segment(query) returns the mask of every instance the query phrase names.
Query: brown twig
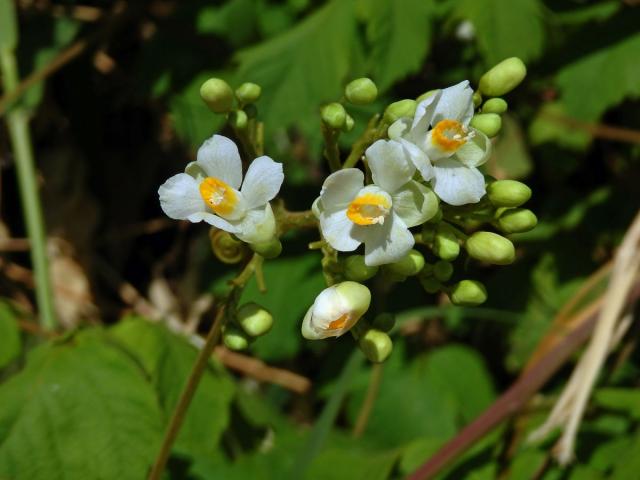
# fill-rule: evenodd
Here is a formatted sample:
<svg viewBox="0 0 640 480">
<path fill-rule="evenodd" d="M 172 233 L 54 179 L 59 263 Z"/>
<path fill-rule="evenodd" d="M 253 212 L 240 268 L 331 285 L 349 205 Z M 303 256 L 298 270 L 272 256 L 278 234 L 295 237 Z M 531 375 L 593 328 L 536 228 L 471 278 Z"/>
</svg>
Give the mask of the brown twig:
<svg viewBox="0 0 640 480">
<path fill-rule="evenodd" d="M 0 251 L 11 252 L 28 251 L 30 247 L 30 243 L 28 238 L 7 238 L 3 239 L 0 239 Z"/>
<path fill-rule="evenodd" d="M 537 364 L 517 380 L 511 387 L 474 421 L 463 429 L 459 434 L 446 444 L 411 475 L 408 480 L 421 480 L 432 478 L 439 472 L 457 458 L 481 438 L 502 422 L 520 411 L 525 404 L 553 375 L 589 337 L 594 327 L 602 300 L 598 299 L 575 316 L 575 321 L 569 322 L 572 326 L 570 331 L 539 360 Z M 636 284 L 627 301 L 634 302 L 640 297 L 640 284 Z M 598 304 L 598 308 L 593 307 Z"/>
<path fill-rule="evenodd" d="M 551 120 L 570 128 L 575 129 L 582 130 L 597 138 L 601 138 L 607 140 L 617 141 L 636 144 L 640 144 L 640 131 L 631 129 L 600 124 L 595 124 L 584 122 L 568 116 L 547 112 L 543 115 Z"/>
</svg>

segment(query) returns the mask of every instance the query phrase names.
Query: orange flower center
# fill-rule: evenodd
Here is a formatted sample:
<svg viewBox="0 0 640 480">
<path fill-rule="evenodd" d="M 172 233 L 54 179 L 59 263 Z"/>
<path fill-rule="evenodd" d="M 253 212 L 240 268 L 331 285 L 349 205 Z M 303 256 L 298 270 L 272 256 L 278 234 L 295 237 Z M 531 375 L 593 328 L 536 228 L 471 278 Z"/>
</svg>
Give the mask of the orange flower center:
<svg viewBox="0 0 640 480">
<path fill-rule="evenodd" d="M 391 203 L 385 195 L 373 193 L 364 193 L 353 200 L 350 204 L 347 210 L 347 217 L 353 222 L 359 225 L 370 225 L 380 223 L 381 225 L 388 214 L 391 207 Z"/>
<path fill-rule="evenodd" d="M 238 202 L 238 197 L 233 188 L 221 180 L 214 177 L 206 177 L 200 184 L 199 188 L 201 196 L 207 205 L 218 215 L 222 217 L 228 216 L 232 214 Z"/>
<path fill-rule="evenodd" d="M 463 145 L 464 145 L 469 138 L 468 131 L 461 123 L 455 120 L 445 119 L 437 123 L 431 132 L 431 142 L 445 152 L 454 152 Z"/>
<path fill-rule="evenodd" d="M 342 315 L 337 319 L 329 323 L 328 328 L 328 329 L 332 330 L 336 329 L 340 329 L 344 327 L 350 319 L 350 314 L 346 313 Z"/>
</svg>

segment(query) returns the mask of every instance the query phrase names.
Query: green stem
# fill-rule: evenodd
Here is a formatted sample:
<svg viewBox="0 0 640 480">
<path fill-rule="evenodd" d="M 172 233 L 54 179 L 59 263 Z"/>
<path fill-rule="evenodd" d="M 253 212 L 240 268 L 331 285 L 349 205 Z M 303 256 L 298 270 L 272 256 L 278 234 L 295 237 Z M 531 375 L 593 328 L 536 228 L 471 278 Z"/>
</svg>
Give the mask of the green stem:
<svg viewBox="0 0 640 480">
<path fill-rule="evenodd" d="M 325 144 L 324 154 L 329 164 L 331 171 L 334 172 L 341 169 L 340 153 L 337 140 L 340 133 L 328 127 L 323 122 L 321 128 Z"/>
<path fill-rule="evenodd" d="M 22 107 L 16 106 L 7 116 L 10 138 L 16 164 L 16 170 L 26 228 L 31 244 L 31 257 L 35 279 L 35 294 L 40 316 L 41 327 L 48 331 L 55 329 L 57 325 L 53 301 L 53 295 L 46 252 L 46 232 L 40 202 L 27 113 Z M 6 48 L 0 48 L 0 65 L 5 93 L 9 94 L 17 88 L 18 82 L 18 73 L 16 59 L 13 50 Z"/>
<path fill-rule="evenodd" d="M 361 437 L 365 430 L 376 400 L 381 384 L 383 363 L 377 363 L 371 365 L 371 375 L 366 396 L 359 413 L 352 433 L 353 437 L 356 438 Z"/>
<path fill-rule="evenodd" d="M 361 158 L 367 147 L 371 145 L 376 140 L 383 137 L 386 132 L 386 125 L 377 125 L 381 115 L 378 114 L 372 117 L 362 135 L 355 142 L 349 155 L 342 166 L 343 169 L 354 167 Z"/>
</svg>

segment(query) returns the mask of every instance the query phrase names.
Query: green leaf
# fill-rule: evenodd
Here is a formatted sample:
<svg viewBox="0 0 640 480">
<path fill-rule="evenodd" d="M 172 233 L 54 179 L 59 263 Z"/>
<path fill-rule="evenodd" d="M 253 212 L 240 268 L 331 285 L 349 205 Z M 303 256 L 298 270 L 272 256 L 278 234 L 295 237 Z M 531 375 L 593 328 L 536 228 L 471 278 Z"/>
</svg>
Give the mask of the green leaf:
<svg viewBox="0 0 640 480">
<path fill-rule="evenodd" d="M 533 168 L 533 162 L 529 153 L 520 124 L 511 115 L 504 115 L 502 131 L 496 144 L 493 156 L 490 162 L 495 162 L 495 168 L 501 172 L 509 179 L 519 179 L 527 177 Z"/>
<path fill-rule="evenodd" d="M 296 124 L 307 134 L 319 128 L 318 111 L 321 103 L 340 98 L 342 84 L 349 72 L 353 73 L 353 67 L 356 60 L 356 22 L 354 10 L 354 0 L 333 0 L 284 33 L 267 41 L 239 52 L 235 58 L 239 63 L 237 78 L 241 81 L 251 81 L 262 85 L 263 96 L 258 104 L 261 118 L 269 129 L 279 129 Z"/>
<path fill-rule="evenodd" d="M 543 27 L 541 5 L 539 0 L 513 0 L 507 3 L 502 0 L 460 0 L 455 14 L 460 18 L 469 20 L 475 28 L 479 48 L 484 57 L 487 66 L 492 66 L 509 57 L 515 56 L 519 57 L 525 62 L 535 59 L 541 54 L 545 35 Z"/>
<path fill-rule="evenodd" d="M 374 79 L 380 90 L 388 89 L 394 82 L 419 69 L 430 47 L 431 25 L 430 19 L 429 2 L 422 0 L 391 1 L 385 0 L 371 0 L 370 13 L 366 34 L 371 47 L 369 60 Z"/>
<path fill-rule="evenodd" d="M 580 152 L 585 150 L 591 139 L 590 133 L 572 127 L 568 124 L 566 119 L 567 115 L 566 108 L 561 102 L 549 102 L 543 104 L 538 111 L 530 124 L 528 133 L 531 143 L 535 146 L 550 142 L 571 150 Z"/>
<path fill-rule="evenodd" d="M 625 38 L 616 43 L 612 44 L 581 57 L 558 72 L 556 79 L 557 84 L 561 93 L 561 100 L 566 107 L 569 114 L 577 119 L 584 121 L 595 121 L 609 108 L 619 103 L 626 98 L 637 98 L 640 94 L 640 63 L 629 59 L 640 58 L 640 33 L 636 33 Z"/>
<path fill-rule="evenodd" d="M 13 0 L 0 0 L 0 48 L 10 50 L 14 49 L 16 47 L 18 35 L 17 28 L 17 19 Z"/>
<path fill-rule="evenodd" d="M 173 334 L 161 325 L 153 325 L 140 318 L 130 317 L 124 319 L 111 330 L 112 334 L 137 357 L 150 377 L 157 392 L 165 421 L 168 422 L 196 358 L 197 351 L 183 339 Z M 176 450 L 193 454 L 211 454 L 216 450 L 222 433 L 229 423 L 230 407 L 234 392 L 234 384 L 228 377 L 210 367 L 203 376 L 189 408 L 175 446 Z"/>
<path fill-rule="evenodd" d="M 522 451 L 518 452 L 511 465 L 509 471 L 509 478 L 512 480 L 529 480 L 535 477 L 536 474 L 544 464 L 548 456 L 543 452 L 533 449 L 527 449 Z"/>
<path fill-rule="evenodd" d="M 19 356 L 22 349 L 22 345 L 19 328 L 16 320 L 16 316 L 14 310 L 7 302 L 0 300 L 0 369 L 6 366 Z"/>
<path fill-rule="evenodd" d="M 252 346 L 252 350 L 263 359 L 271 361 L 291 358 L 298 352 L 302 342 L 300 330 L 301 323 L 305 313 L 313 303 L 316 297 L 325 287 L 324 279 L 319 267 L 320 257 L 315 252 L 295 257 L 284 257 L 273 260 L 266 261 L 264 267 L 264 274 L 267 287 L 267 293 L 263 294 L 259 292 L 255 280 L 251 280 L 241 297 L 242 302 L 255 301 L 269 310 L 274 318 L 274 325 L 270 333 L 257 339 Z"/>
<path fill-rule="evenodd" d="M 127 355 L 103 342 L 95 331 L 78 336 L 64 344 L 43 345 L 30 353 L 25 369 L 0 387 L 0 478 L 28 478 L 33 480 L 106 478 L 136 480 L 144 478 L 158 448 L 162 433 L 161 414 L 153 391 L 139 367 Z"/>
<path fill-rule="evenodd" d="M 634 389 L 609 387 L 596 390 L 593 400 L 595 404 L 602 408 L 613 410 L 621 410 L 625 412 L 634 419 L 640 419 L 640 391 Z"/>
<path fill-rule="evenodd" d="M 254 33 L 256 27 L 258 2 L 255 0 L 231 0 L 220 6 L 211 5 L 207 5 L 198 12 L 196 27 L 197 32 L 203 34 L 209 34 L 214 33 L 222 36 L 234 46 L 239 46 L 247 42 Z"/>
<path fill-rule="evenodd" d="M 398 458 L 398 450 L 377 452 L 371 449 L 359 448 L 354 444 L 347 447 L 343 446 L 325 449 L 312 464 L 306 478 L 329 480 L 341 480 L 347 478 L 353 480 L 386 480 Z"/>
</svg>

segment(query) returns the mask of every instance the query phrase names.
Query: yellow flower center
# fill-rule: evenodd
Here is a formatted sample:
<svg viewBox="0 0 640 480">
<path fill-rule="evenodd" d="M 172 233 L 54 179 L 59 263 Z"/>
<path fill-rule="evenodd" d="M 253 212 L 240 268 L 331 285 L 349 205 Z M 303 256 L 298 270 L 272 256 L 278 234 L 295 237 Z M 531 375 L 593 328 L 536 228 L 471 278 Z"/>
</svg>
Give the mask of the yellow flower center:
<svg viewBox="0 0 640 480">
<path fill-rule="evenodd" d="M 342 315 L 337 319 L 329 323 L 328 328 L 328 329 L 332 330 L 336 329 L 340 329 L 344 327 L 350 319 L 350 314 L 346 313 Z"/>
<path fill-rule="evenodd" d="M 356 224 L 361 225 L 383 224 L 385 218 L 388 214 L 391 208 L 391 204 L 388 198 L 382 194 L 370 193 L 364 193 L 353 200 L 350 204 L 347 210 L 347 217 Z"/>
<path fill-rule="evenodd" d="M 232 214 L 238 202 L 238 197 L 233 188 L 220 179 L 213 177 L 206 177 L 200 184 L 199 188 L 201 196 L 207 205 L 218 215 L 222 217 L 226 217 Z"/>
<path fill-rule="evenodd" d="M 454 152 L 459 148 L 466 143 L 470 136 L 466 127 L 456 120 L 446 119 L 437 123 L 431 132 L 431 142 L 445 152 Z"/>
</svg>

